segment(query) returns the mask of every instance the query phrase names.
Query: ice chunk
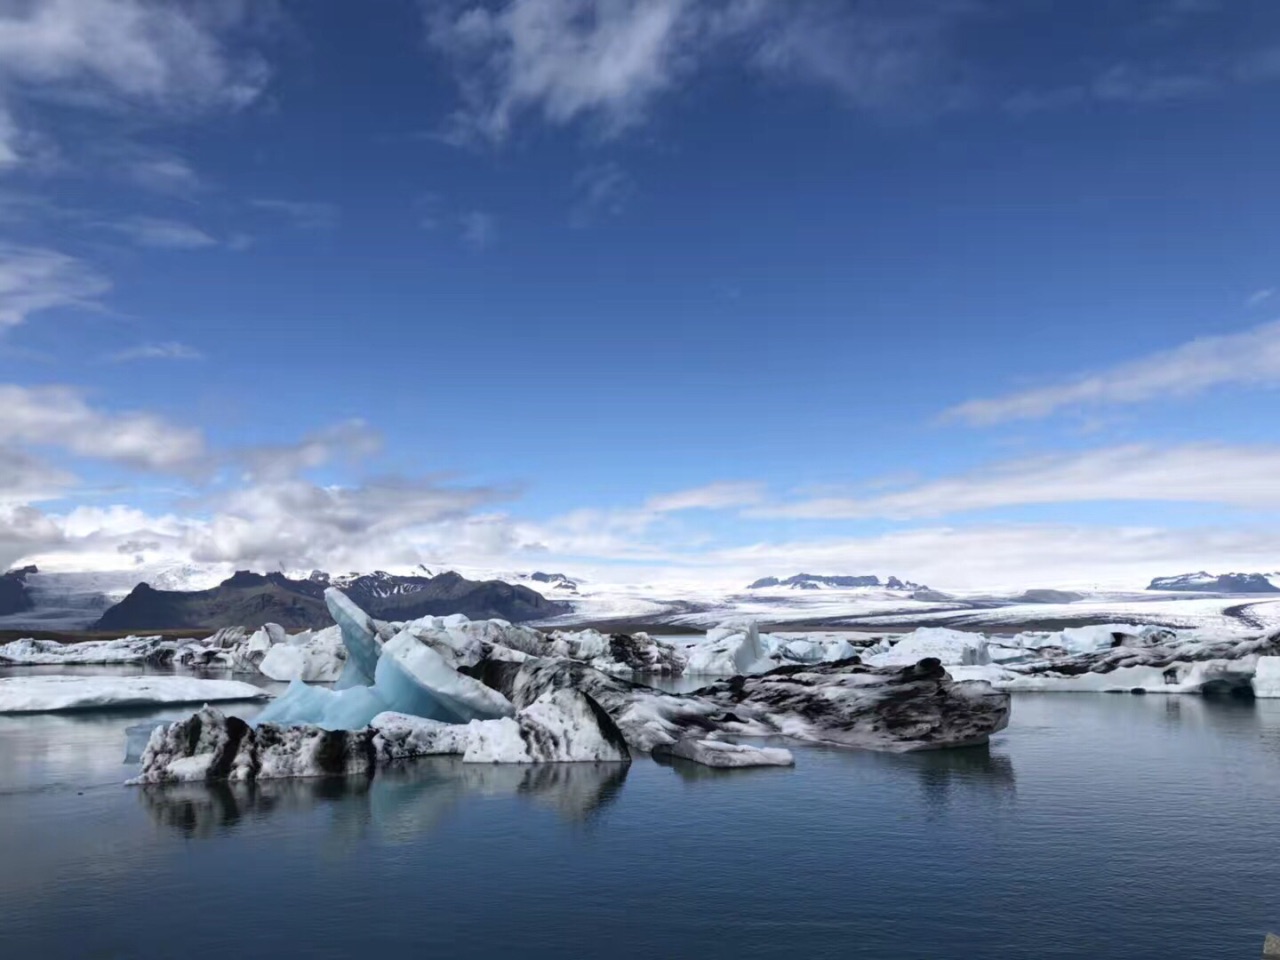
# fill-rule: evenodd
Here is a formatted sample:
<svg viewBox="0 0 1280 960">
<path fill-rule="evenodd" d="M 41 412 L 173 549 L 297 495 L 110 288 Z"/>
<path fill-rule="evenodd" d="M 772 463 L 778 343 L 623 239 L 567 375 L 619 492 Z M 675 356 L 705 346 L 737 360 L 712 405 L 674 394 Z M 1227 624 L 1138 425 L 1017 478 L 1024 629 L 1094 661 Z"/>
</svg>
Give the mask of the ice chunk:
<svg viewBox="0 0 1280 960">
<path fill-rule="evenodd" d="M 698 675 L 729 676 L 761 673 L 776 665 L 768 660 L 769 646 L 759 633 L 757 624 L 753 622 L 741 623 L 729 622 L 709 631 L 705 640 L 689 649 L 686 673 Z"/>
<path fill-rule="evenodd" d="M 375 743 L 379 756 L 390 761 L 437 755 L 460 755 L 466 752 L 470 725 L 451 724 L 395 712 L 385 712 L 374 717 L 370 724 L 378 735 Z"/>
<path fill-rule="evenodd" d="M 207 706 L 190 718 L 153 730 L 143 754 L 140 775 L 131 783 L 150 784 L 189 781 L 244 780 L 335 775 L 370 775 L 377 765 L 428 755 L 462 754 L 465 763 L 513 763 L 628 761 L 631 755 L 620 731 L 604 710 L 586 695 L 574 690 L 556 690 L 543 695 L 515 717 L 453 724 L 392 712 L 380 713 L 369 727 L 351 731 L 261 723 L 254 727 Z M 337 694 L 325 691 L 338 701 L 354 691 Z"/>
<path fill-rule="evenodd" d="M 343 691 L 336 691 L 294 680 L 286 691 L 258 715 L 254 724 L 310 724 L 330 730 L 357 730 L 367 725 L 375 716 L 390 709 L 388 703 L 375 688 L 357 686 Z"/>
<path fill-rule="evenodd" d="M 1255 696 L 1259 698 L 1280 698 L 1280 656 L 1260 656 L 1257 660 L 1252 685 Z"/>
<path fill-rule="evenodd" d="M 604 710 L 588 696 L 577 690 L 563 689 L 545 693 L 513 718 L 471 722 L 468 728 L 468 742 L 463 762 L 520 763 L 555 762 L 622 761 L 631 759 L 624 737 L 614 722 Z"/>
<path fill-rule="evenodd" d="M 159 637 L 130 637 L 123 639 L 77 643 L 64 643 L 56 641 L 23 639 L 0 645 L 0 664 L 41 665 L 165 663 L 172 659 L 177 648 L 177 642 Z"/>
<path fill-rule="evenodd" d="M 330 587 L 324 593 L 327 606 L 339 628 L 347 651 L 347 662 L 338 682 L 338 688 L 342 689 L 359 684 L 367 685 L 372 684 L 381 652 L 381 643 L 373 620 L 340 590 Z"/>
<path fill-rule="evenodd" d="M 793 766 L 795 762 L 791 751 L 780 748 L 763 748 L 714 740 L 685 738 L 668 745 L 660 745 L 654 748 L 653 755 L 660 757 L 674 757 L 717 768 L 735 768 L 769 766 Z"/>
<path fill-rule="evenodd" d="M 125 728 L 125 734 L 126 742 L 124 763 L 131 764 L 139 762 L 147 746 L 154 731 L 158 728 L 167 727 L 175 721 L 171 719 L 157 719 L 134 724 Z"/>
<path fill-rule="evenodd" d="M 991 662 L 986 638 L 980 634 L 941 628 L 921 628 L 904 636 L 886 652 L 873 654 L 863 654 L 863 662 L 879 666 L 908 666 L 927 658 L 935 658 L 945 665 L 953 664 L 971 666 L 983 665 Z"/>
<path fill-rule="evenodd" d="M 261 688 L 237 681 L 204 679 L 180 676 L 95 677 L 52 675 L 48 676 L 14 677 L 0 679 L 0 713 L 17 713 L 130 708 L 169 704 L 202 703 L 267 699 L 270 695 Z"/>
<path fill-rule="evenodd" d="M 155 784 L 194 781 L 239 781 L 270 778 L 370 774 L 374 766 L 373 731 L 330 731 L 308 726 L 279 727 L 268 723 L 253 729 L 237 717 L 229 717 L 208 706 L 188 719 L 155 730 L 143 754 L 141 772 L 133 784 Z"/>
<path fill-rule="evenodd" d="M 467 722 L 474 719 L 489 719 L 513 715 L 515 711 L 509 700 L 499 692 L 454 669 L 432 648 L 406 630 L 385 644 L 375 671 L 375 687 L 392 710 L 447 722 Z"/>
<path fill-rule="evenodd" d="M 342 640 L 341 629 L 336 626 L 312 633 L 308 632 L 291 638 L 287 642 L 271 645 L 258 667 L 262 674 L 272 679 L 282 681 L 301 680 L 311 682 L 331 682 L 339 679 L 347 661 L 347 652 Z"/>
</svg>

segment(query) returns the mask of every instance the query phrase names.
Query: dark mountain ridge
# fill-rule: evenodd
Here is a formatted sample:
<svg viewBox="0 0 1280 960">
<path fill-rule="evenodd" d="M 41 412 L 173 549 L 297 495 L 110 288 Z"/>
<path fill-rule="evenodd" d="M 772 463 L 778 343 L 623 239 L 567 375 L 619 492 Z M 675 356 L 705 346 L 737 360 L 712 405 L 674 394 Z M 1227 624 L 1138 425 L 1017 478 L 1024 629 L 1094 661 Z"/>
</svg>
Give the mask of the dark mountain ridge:
<svg viewBox="0 0 1280 960">
<path fill-rule="evenodd" d="M 214 588 L 198 591 L 162 591 L 143 583 L 104 613 L 91 629 L 104 631 L 188 629 L 213 631 L 228 625 L 256 629 L 271 621 L 291 630 L 322 628 L 333 623 L 323 599 L 326 587 L 337 586 L 374 618 L 397 621 L 461 613 L 472 619 L 504 619 L 517 622 L 547 618 L 569 611 L 568 605 L 549 601 L 531 589 L 498 581 L 470 581 L 453 572 L 433 576 L 398 576 L 379 571 L 372 574 L 334 578 L 318 570 L 306 579 L 295 580 L 278 573 L 261 574 L 241 570 Z"/>
<path fill-rule="evenodd" d="M 883 583 L 877 575 L 817 575 L 802 573 L 786 578 L 766 577 L 758 580 L 749 585 L 747 589 L 760 589 L 778 587 L 786 587 L 794 589 L 819 589 L 823 587 L 848 588 L 865 587 L 881 587 L 892 590 L 916 590 L 929 589 L 922 585 L 890 576 Z"/>
<path fill-rule="evenodd" d="M 30 611 L 35 606 L 26 582 L 27 575 L 38 573 L 38 569 L 34 565 L 8 571 L 0 576 L 0 616 L 6 616 Z"/>
<path fill-rule="evenodd" d="M 1264 573 L 1232 573 L 1217 575 L 1202 571 L 1174 576 L 1154 578 L 1146 589 L 1155 590 L 1240 594 L 1280 593 L 1280 589 L 1275 586 Z"/>
</svg>

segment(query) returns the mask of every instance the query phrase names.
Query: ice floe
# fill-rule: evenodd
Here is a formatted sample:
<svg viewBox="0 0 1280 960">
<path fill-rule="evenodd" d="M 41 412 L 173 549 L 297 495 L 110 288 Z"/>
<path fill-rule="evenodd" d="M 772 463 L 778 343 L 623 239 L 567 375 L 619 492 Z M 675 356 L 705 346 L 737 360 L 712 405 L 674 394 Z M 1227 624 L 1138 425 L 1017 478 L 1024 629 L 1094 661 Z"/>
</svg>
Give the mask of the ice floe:
<svg viewBox="0 0 1280 960">
<path fill-rule="evenodd" d="M 172 659 L 177 646 L 175 642 L 156 637 L 127 637 L 122 639 L 76 643 L 29 639 L 20 639 L 0 646 L 0 664 L 23 665 L 80 665 L 166 663 Z"/>
<path fill-rule="evenodd" d="M 101 677 L 51 675 L 0 678 L 0 713 L 25 713 L 133 708 L 161 705 L 261 700 L 270 697 L 267 692 L 251 684 L 229 680 L 213 680 L 182 676 Z"/>
<path fill-rule="evenodd" d="M 791 751 L 781 748 L 765 748 L 716 740 L 687 738 L 679 740 L 672 744 L 656 746 L 652 752 L 655 757 L 671 757 L 691 761 L 705 766 L 719 768 L 736 768 L 770 766 L 793 766 L 795 762 Z"/>
</svg>

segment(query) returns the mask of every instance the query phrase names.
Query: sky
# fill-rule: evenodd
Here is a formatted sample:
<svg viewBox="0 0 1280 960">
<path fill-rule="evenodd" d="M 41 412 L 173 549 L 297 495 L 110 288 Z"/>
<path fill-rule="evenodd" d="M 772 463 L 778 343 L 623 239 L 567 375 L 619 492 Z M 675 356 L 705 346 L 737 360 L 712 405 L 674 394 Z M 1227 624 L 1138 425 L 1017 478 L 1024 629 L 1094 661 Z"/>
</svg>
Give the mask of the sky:
<svg viewBox="0 0 1280 960">
<path fill-rule="evenodd" d="M 1280 197 L 1280 6 L 1266 0 L 502 0 L 0 0 L 0 565 L 34 562 L 47 569 L 146 569 L 181 562 L 332 572 L 416 565 L 557 571 L 620 582 L 725 582 L 800 572 L 896 575 L 943 588 L 1127 583 L 1190 570 L 1280 571 Z"/>
</svg>

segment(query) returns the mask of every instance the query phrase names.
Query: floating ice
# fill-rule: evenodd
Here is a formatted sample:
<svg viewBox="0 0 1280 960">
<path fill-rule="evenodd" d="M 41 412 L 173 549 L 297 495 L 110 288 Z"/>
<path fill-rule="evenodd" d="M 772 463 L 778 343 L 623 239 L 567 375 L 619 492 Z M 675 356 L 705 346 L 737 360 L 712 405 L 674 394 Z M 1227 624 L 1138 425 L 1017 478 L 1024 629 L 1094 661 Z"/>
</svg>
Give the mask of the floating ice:
<svg viewBox="0 0 1280 960">
<path fill-rule="evenodd" d="M 164 663 L 172 659 L 177 646 L 176 642 L 158 637 L 138 637 L 131 636 L 122 639 L 76 643 L 28 639 L 20 639 L 0 646 L 0 664 L 31 665 L 120 664 Z"/>
<path fill-rule="evenodd" d="M 110 677 L 52 676 L 13 677 L 0 679 L 0 713 L 27 713 L 143 707 L 156 705 L 260 700 L 270 696 L 259 687 L 237 681 L 215 680 L 175 676 Z"/>
<path fill-rule="evenodd" d="M 930 657 L 938 659 L 943 665 L 983 665 L 991 662 L 987 639 L 980 634 L 941 628 L 921 628 L 903 637 L 884 652 L 868 652 L 861 655 L 864 662 L 879 666 L 908 666 Z"/>
<path fill-rule="evenodd" d="M 346 663 L 347 655 L 340 628 L 336 626 L 313 632 L 307 631 L 271 645 L 261 660 L 258 667 L 263 675 L 278 681 L 332 682 L 338 680 Z"/>
<path fill-rule="evenodd" d="M 1252 686 L 1255 696 L 1259 698 L 1280 698 L 1280 656 L 1259 656 L 1256 663 L 1256 667 L 1252 682 Z"/>
<path fill-rule="evenodd" d="M 154 784 L 193 781 L 242 781 L 277 778 L 372 774 L 377 766 L 423 756 L 461 754 L 466 763 L 629 762 L 630 753 L 620 731 L 607 714 L 587 696 L 575 690 L 557 690 L 544 695 L 514 717 L 453 724 L 392 712 L 378 714 L 371 725 L 357 730 L 327 730 L 317 726 L 283 726 L 263 722 L 254 727 L 207 706 L 189 719 L 153 730 L 142 757 L 140 774 L 131 783 Z"/>
<path fill-rule="evenodd" d="M 381 652 L 381 646 L 373 620 L 340 590 L 330 587 L 325 592 L 326 604 L 340 630 L 343 642 L 347 651 L 347 662 L 338 681 L 339 689 L 361 684 L 371 685 Z"/>
<path fill-rule="evenodd" d="M 339 626 L 348 655 L 342 678 L 349 684 L 339 683 L 334 690 L 309 687 L 297 681 L 257 719 L 259 723 L 308 723 L 332 730 L 357 730 L 367 725 L 377 714 L 391 711 L 452 723 L 511 716 L 515 709 L 502 694 L 457 671 L 439 650 L 456 662 L 458 643 L 434 624 L 410 624 L 384 643 L 378 641 L 375 624 L 343 594 L 332 588 L 326 592 L 326 600 Z M 367 670 L 371 682 L 363 682 Z M 427 644 L 435 639 L 437 647 Z"/>
<path fill-rule="evenodd" d="M 769 766 L 793 766 L 795 761 L 790 751 L 782 748 L 764 748 L 715 740 L 686 738 L 669 745 L 661 745 L 654 748 L 653 753 L 655 757 L 673 757 L 716 768 L 739 768 Z"/>
<path fill-rule="evenodd" d="M 770 652 L 768 644 L 763 640 L 755 623 L 726 623 L 709 631 L 705 640 L 689 649 L 686 673 L 695 675 L 730 676 L 762 672 L 776 665 L 767 658 Z"/>
</svg>

